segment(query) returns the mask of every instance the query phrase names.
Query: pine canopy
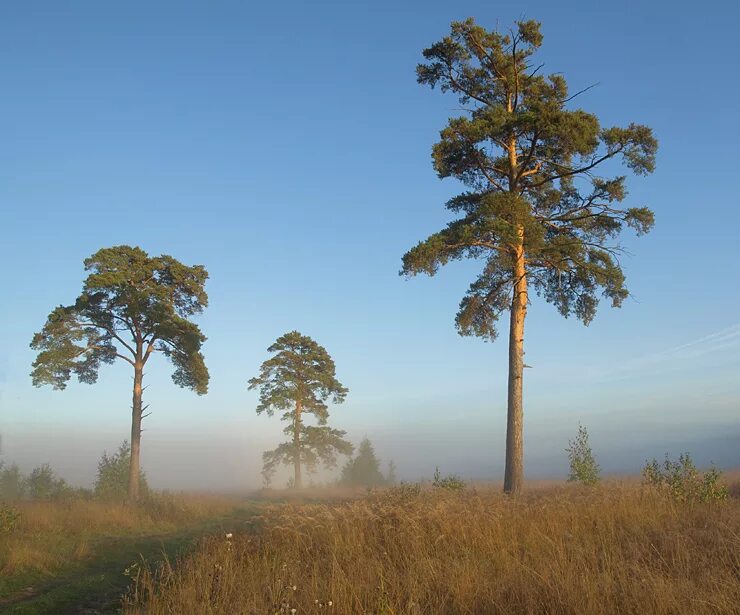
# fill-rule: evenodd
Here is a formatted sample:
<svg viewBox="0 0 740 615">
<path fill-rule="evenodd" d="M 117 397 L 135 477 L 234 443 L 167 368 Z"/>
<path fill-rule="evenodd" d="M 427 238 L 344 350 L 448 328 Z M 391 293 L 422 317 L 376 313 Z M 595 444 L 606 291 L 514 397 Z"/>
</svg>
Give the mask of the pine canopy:
<svg viewBox="0 0 740 615">
<path fill-rule="evenodd" d="M 208 276 L 203 266 L 186 266 L 170 256 L 151 257 L 139 248 L 124 245 L 100 250 L 84 261 L 85 270 L 91 272 L 84 282 L 82 292 L 72 305 L 58 307 L 51 312 L 41 332 L 34 335 L 30 346 L 39 352 L 33 364 L 32 381 L 37 386 L 49 384 L 56 389 L 64 389 L 73 373 L 81 383 L 96 383 L 100 364 L 113 362 L 118 358 L 131 364 L 143 366 L 153 352 L 160 352 L 169 358 L 175 368 L 172 379 L 179 386 L 194 389 L 199 395 L 207 392 L 209 376 L 201 350 L 205 337 L 189 318 L 201 312 L 208 302 L 204 286 Z"/>
<path fill-rule="evenodd" d="M 272 356 L 261 365 L 259 376 L 249 379 L 249 390 L 259 389 L 259 401 L 256 413 L 272 416 L 276 410 L 283 412 L 281 419 L 288 422 L 283 432 L 291 438 L 273 450 L 263 453 L 264 475 L 269 478 L 279 465 L 296 464 L 296 486 L 300 487 L 300 466 L 313 471 L 320 462 L 329 467 L 335 466 L 337 455 L 348 455 L 352 453 L 353 445 L 344 439 L 345 432 L 328 426 L 328 401 L 338 404 L 345 400 L 348 390 L 338 381 L 334 362 L 326 350 L 311 338 L 294 331 L 282 335 L 267 349 Z M 315 416 L 317 425 L 305 425 L 302 418 L 305 413 Z"/>
<path fill-rule="evenodd" d="M 498 317 L 511 306 L 511 287 L 516 283 L 514 263 L 518 247 L 522 241 L 527 275 L 536 292 L 555 305 L 564 316 L 573 314 L 587 324 L 594 317 L 601 294 L 618 307 L 628 295 L 618 257 L 622 249 L 613 241 L 626 225 L 642 235 L 653 226 L 653 214 L 647 207 L 623 207 L 627 195 L 624 175 L 605 177 L 595 174 L 598 166 L 617 157 L 636 175 L 653 172 L 657 143 L 650 129 L 642 125 L 602 128 L 596 116 L 572 105 L 577 94 L 571 94 L 562 74 L 540 75 L 541 66 L 531 60 L 543 41 L 538 21 L 518 21 L 516 30 L 506 34 L 488 31 L 470 19 L 452 24 L 450 35 L 423 51 L 426 62 L 417 66 L 417 82 L 455 94 L 466 114 L 450 119 L 432 153 L 433 165 L 440 178 L 454 177 L 468 188 L 448 201 L 446 207 L 458 217 L 445 228 L 419 243 L 403 257 L 402 275 L 435 274 L 441 265 L 463 258 L 483 259 L 483 269 L 460 303 L 456 321 L 460 334 L 495 339 Z"/>
</svg>

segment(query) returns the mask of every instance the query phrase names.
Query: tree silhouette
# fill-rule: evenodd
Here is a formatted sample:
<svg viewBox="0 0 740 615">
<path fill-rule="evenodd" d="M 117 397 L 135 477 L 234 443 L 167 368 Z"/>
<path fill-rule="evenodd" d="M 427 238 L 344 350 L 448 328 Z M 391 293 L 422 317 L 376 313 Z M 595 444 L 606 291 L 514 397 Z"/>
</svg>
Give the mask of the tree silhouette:
<svg viewBox="0 0 740 615">
<path fill-rule="evenodd" d="M 337 454 L 348 455 L 352 453 L 353 446 L 344 439 L 345 432 L 327 427 L 328 409 L 326 402 L 341 403 L 345 400 L 348 390 L 336 379 L 334 362 L 326 350 L 312 339 L 293 330 L 280 337 L 267 350 L 274 355 L 261 365 L 259 376 L 249 379 L 249 389 L 260 389 L 260 396 L 256 414 L 266 413 L 271 417 L 275 410 L 284 411 L 281 419 L 288 422 L 284 432 L 290 440 L 263 454 L 264 474 L 267 480 L 280 464 L 292 464 L 294 468 L 294 488 L 302 489 L 302 466 L 312 472 L 320 462 L 329 467 L 336 465 Z M 308 426 L 303 423 L 304 414 L 312 414 L 319 423 L 315 426 Z"/>
</svg>

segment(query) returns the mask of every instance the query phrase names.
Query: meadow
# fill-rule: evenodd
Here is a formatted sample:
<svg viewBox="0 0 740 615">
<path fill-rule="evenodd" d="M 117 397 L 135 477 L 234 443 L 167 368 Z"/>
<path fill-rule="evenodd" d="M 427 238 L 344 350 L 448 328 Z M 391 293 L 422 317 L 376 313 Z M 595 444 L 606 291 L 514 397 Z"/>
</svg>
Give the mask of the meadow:
<svg viewBox="0 0 740 615">
<path fill-rule="evenodd" d="M 76 612 L 77 607 L 84 606 L 91 612 L 118 612 L 121 596 L 130 582 L 127 569 L 145 560 L 155 562 L 166 553 L 173 556 L 190 548 L 196 538 L 210 532 L 219 531 L 223 523 L 234 524 L 235 515 L 249 513 L 237 505 L 235 498 L 207 495 L 153 494 L 138 506 L 78 497 L 47 500 L 23 500 L 0 503 L 0 568 L 0 613 L 53 613 Z"/>
<path fill-rule="evenodd" d="M 324 502 L 264 502 L 250 531 L 229 530 L 203 538 L 189 555 L 138 570 L 123 609 L 126 614 L 181 614 L 322 613 L 384 615 L 534 613 L 598 614 L 603 613 L 701 614 L 737 613 L 740 602 L 740 504 L 738 484 L 731 487 L 728 501 L 684 502 L 634 481 L 608 481 L 594 488 L 575 485 L 546 486 L 512 498 L 490 487 L 455 490 L 406 485 L 376 491 L 360 497 Z"/>
</svg>

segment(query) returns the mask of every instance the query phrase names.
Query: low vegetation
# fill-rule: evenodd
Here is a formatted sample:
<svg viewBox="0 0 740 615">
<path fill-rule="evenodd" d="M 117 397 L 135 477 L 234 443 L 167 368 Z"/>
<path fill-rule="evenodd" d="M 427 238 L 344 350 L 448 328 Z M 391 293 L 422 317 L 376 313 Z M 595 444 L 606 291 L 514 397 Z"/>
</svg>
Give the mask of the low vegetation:
<svg viewBox="0 0 740 615">
<path fill-rule="evenodd" d="M 27 500 L 0 505 L 0 575 L 51 574 L 74 562 L 93 556 L 98 539 L 135 534 L 139 535 L 170 531 L 222 515 L 234 509 L 235 500 L 213 496 L 192 496 L 161 494 L 152 494 L 135 508 L 124 503 L 76 498 L 61 500 Z"/>
<path fill-rule="evenodd" d="M 307 613 L 440 614 L 473 613 L 640 613 L 667 614 L 734 613 L 740 599 L 737 571 L 740 564 L 740 501 L 697 503 L 680 502 L 646 486 L 613 484 L 586 489 L 560 487 L 531 492 L 513 500 L 492 491 L 428 489 L 406 485 L 378 492 L 358 500 L 321 504 L 285 504 L 264 510 L 257 533 L 212 536 L 202 541 L 196 552 L 176 563 L 140 572 L 127 599 L 126 612 L 154 614 Z"/>
<path fill-rule="evenodd" d="M 713 467 L 704 472 L 700 472 L 696 467 L 689 453 L 682 453 L 677 461 L 671 460 L 667 454 L 662 465 L 655 458 L 643 468 L 642 474 L 645 482 L 673 498 L 681 502 L 701 501 L 701 502 L 726 500 L 729 496 L 729 489 L 721 482 L 721 473 L 717 468 Z"/>
</svg>

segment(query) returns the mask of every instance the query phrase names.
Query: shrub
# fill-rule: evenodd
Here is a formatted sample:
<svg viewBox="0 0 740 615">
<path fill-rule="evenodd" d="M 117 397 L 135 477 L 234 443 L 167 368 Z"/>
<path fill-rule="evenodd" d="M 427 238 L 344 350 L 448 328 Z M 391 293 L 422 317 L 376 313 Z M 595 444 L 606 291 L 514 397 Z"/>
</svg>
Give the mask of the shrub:
<svg viewBox="0 0 740 615">
<path fill-rule="evenodd" d="M 64 479 L 56 477 L 52 469 L 49 464 L 44 464 L 33 469 L 26 482 L 29 497 L 33 499 L 54 499 L 68 495 L 72 491 Z"/>
<path fill-rule="evenodd" d="M 14 530 L 18 523 L 21 516 L 18 510 L 5 504 L 0 504 L 0 534 L 8 533 Z"/>
<path fill-rule="evenodd" d="M 453 474 L 446 476 L 442 476 L 438 467 L 436 467 L 432 484 L 434 488 L 455 491 L 466 489 L 466 483 L 459 475 Z"/>
<path fill-rule="evenodd" d="M 129 471 L 131 450 L 128 441 L 124 440 L 116 453 L 109 456 L 105 451 L 98 464 L 98 473 L 94 488 L 96 497 L 107 500 L 122 500 L 126 499 L 128 492 Z M 145 475 L 140 470 L 140 492 L 142 496 L 146 496 L 149 490 Z"/>
<path fill-rule="evenodd" d="M 643 479 L 645 483 L 662 491 L 678 501 L 685 502 L 702 501 L 725 501 L 728 497 L 728 488 L 721 484 L 721 472 L 714 467 L 703 473 L 698 471 L 689 453 L 682 453 L 677 461 L 672 461 L 667 453 L 662 465 L 654 459 L 646 464 L 642 471 Z"/>
<path fill-rule="evenodd" d="M 0 500 L 18 500 L 24 497 L 26 490 L 25 480 L 17 465 L 15 464 L 8 466 L 0 466 Z"/>
<path fill-rule="evenodd" d="M 589 437 L 586 428 L 579 424 L 578 431 L 575 439 L 569 441 L 569 446 L 566 450 L 568 454 L 570 470 L 568 481 L 573 482 L 579 482 L 586 485 L 595 485 L 600 479 L 600 468 L 593 455 L 589 442 Z"/>
</svg>

